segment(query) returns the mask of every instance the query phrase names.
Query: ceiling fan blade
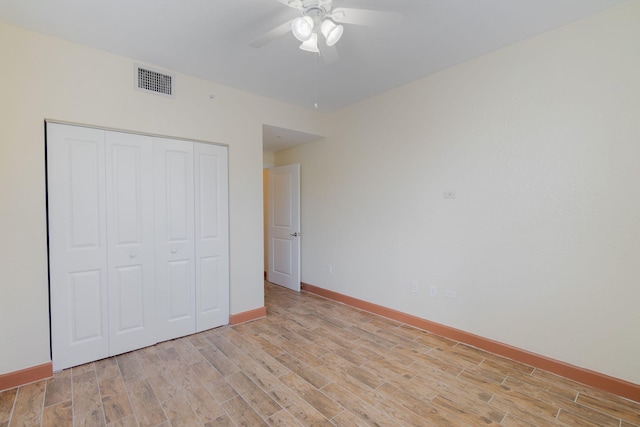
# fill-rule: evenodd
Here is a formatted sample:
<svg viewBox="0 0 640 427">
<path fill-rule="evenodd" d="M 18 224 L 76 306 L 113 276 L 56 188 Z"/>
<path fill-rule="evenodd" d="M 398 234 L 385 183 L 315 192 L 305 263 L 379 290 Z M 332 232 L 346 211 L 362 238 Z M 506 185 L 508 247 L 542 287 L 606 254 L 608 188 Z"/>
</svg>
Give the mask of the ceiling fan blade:
<svg viewBox="0 0 640 427">
<path fill-rule="evenodd" d="M 320 55 L 325 63 L 329 64 L 334 62 L 339 59 L 339 54 L 337 49 L 335 45 L 331 46 L 327 46 L 326 42 L 323 40 L 319 40 L 318 44 L 319 52 L 320 50 Z"/>
<path fill-rule="evenodd" d="M 394 12 L 369 10 L 367 9 L 345 8 L 335 8 L 332 12 L 330 17 L 337 23 L 353 24 L 358 25 L 380 27 L 398 25 L 402 20 L 402 14 Z"/>
<path fill-rule="evenodd" d="M 291 31 L 291 21 L 288 21 L 259 36 L 253 40 L 249 42 L 249 46 L 256 48 L 259 48 Z"/>
</svg>

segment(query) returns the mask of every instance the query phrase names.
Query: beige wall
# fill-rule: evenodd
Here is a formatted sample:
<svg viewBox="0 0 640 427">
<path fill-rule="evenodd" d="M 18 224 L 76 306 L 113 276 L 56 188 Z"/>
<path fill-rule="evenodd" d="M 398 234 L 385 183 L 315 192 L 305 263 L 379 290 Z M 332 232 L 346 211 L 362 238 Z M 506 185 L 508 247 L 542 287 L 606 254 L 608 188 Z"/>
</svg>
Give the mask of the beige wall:
<svg viewBox="0 0 640 427">
<path fill-rule="evenodd" d="M 302 163 L 302 281 L 359 298 L 622 379 L 640 384 L 640 282 L 640 1 L 635 1 L 469 62 L 337 112 L 330 118 L 334 125 L 325 140 L 276 153 L 277 164 Z M 456 291 L 456 299 L 444 298 L 444 289 Z M 443 199 L 445 191 L 456 191 L 457 199 Z M 431 299 L 427 288 L 437 286 L 438 296 Z M 411 281 L 419 282 L 418 294 L 411 293 Z"/>
<path fill-rule="evenodd" d="M 177 93 L 174 100 L 133 90 L 133 60 L 0 24 L 0 176 L 0 344 L 0 374 L 49 362 L 49 338 L 45 195 L 44 119 L 52 119 L 90 125 L 216 142 L 229 145 L 230 203 L 231 314 L 263 307 L 262 123 L 314 133 L 322 133 L 323 115 L 180 74 L 176 76 Z M 215 102 L 209 99 L 210 94 L 216 94 Z"/>
<path fill-rule="evenodd" d="M 263 164 L 265 167 L 269 167 L 275 163 L 275 152 L 263 151 Z"/>
</svg>

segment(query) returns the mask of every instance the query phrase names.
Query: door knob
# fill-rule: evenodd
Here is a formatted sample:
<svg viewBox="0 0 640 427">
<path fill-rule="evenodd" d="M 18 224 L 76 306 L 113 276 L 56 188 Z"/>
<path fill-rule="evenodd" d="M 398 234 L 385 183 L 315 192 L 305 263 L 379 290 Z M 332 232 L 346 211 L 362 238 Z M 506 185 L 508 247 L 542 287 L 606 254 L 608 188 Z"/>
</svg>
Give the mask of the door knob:
<svg viewBox="0 0 640 427">
<path fill-rule="evenodd" d="M 173 248 L 175 249 L 171 249 L 171 253 L 173 254 L 177 253 L 177 249 Z"/>
<path fill-rule="evenodd" d="M 129 255 L 131 259 L 132 259 L 136 258 L 137 254 L 135 253 L 130 253 L 130 255 Z"/>
<path fill-rule="evenodd" d="M 289 235 L 295 237 L 296 237 L 300 235 L 302 233 L 296 232 Z"/>
</svg>

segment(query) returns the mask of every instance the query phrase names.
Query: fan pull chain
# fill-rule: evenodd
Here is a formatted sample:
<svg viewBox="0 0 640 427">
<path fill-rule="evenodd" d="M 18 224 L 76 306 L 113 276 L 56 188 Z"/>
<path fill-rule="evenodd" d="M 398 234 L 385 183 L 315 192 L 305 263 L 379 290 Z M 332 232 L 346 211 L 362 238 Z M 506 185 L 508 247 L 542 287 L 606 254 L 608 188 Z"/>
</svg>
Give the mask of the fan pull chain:
<svg viewBox="0 0 640 427">
<path fill-rule="evenodd" d="M 319 53 L 315 53 L 314 56 L 314 108 L 318 110 L 318 80 L 317 63 L 317 59 L 319 55 Z"/>
</svg>

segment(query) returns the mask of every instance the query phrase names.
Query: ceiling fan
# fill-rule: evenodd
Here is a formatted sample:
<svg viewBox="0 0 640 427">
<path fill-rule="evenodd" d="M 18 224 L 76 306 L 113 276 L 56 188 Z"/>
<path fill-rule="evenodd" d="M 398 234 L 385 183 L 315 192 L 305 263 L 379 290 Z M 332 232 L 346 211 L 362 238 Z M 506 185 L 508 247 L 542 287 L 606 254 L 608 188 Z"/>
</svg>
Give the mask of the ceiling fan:
<svg viewBox="0 0 640 427">
<path fill-rule="evenodd" d="M 255 48 L 259 48 L 276 39 L 290 32 L 301 42 L 300 49 L 311 52 L 320 54 L 326 62 L 332 62 L 339 58 L 335 46 L 343 34 L 344 28 L 342 24 L 353 24 L 373 27 L 400 23 L 402 16 L 398 13 L 365 9 L 333 7 L 333 0 L 276 0 L 281 3 L 299 11 L 301 15 L 270 30 L 251 41 L 249 45 Z"/>
</svg>

